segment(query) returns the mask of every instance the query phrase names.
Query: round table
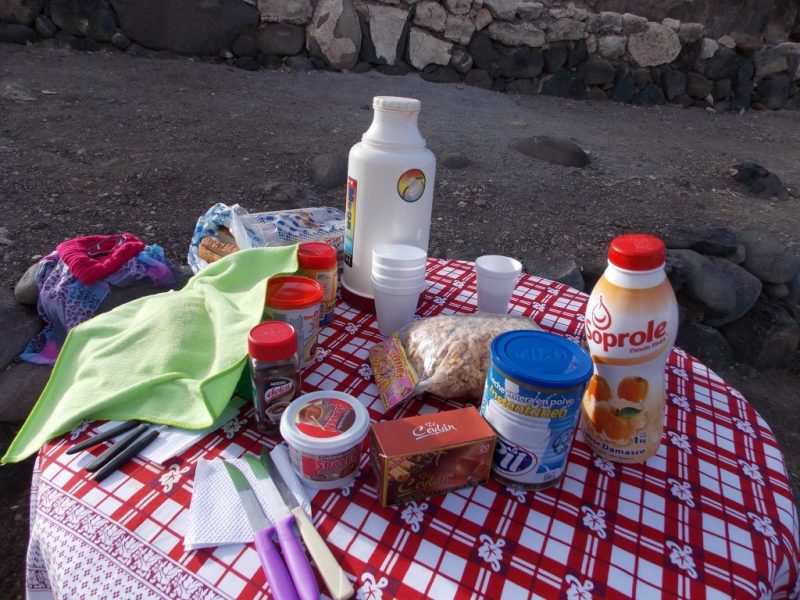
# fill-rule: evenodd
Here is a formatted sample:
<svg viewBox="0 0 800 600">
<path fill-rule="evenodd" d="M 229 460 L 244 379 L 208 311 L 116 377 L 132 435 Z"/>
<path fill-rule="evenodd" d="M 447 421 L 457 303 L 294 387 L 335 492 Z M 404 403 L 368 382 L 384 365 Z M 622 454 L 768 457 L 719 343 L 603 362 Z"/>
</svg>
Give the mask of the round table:
<svg viewBox="0 0 800 600">
<path fill-rule="evenodd" d="M 797 597 L 800 592 L 798 518 L 782 454 L 768 425 L 740 394 L 697 360 L 675 347 L 667 365 L 668 390 L 665 433 L 658 453 L 643 465 L 620 465 L 593 456 L 578 432 L 564 480 L 556 487 L 535 493 L 506 488 L 494 482 L 385 509 L 378 501 L 375 480 L 364 455 L 359 476 L 348 488 L 317 492 L 313 499 L 313 521 L 352 580 L 358 599 L 403 598 L 553 598 L 695 597 L 734 598 Z M 100 484 L 90 481 L 65 452 L 69 445 L 92 434 L 94 424 L 84 422 L 71 433 L 46 445 L 39 454 L 32 487 L 31 532 L 27 565 L 27 584 L 30 598 L 270 598 L 252 543 L 186 552 L 182 544 L 196 463 L 201 458 L 234 458 L 272 446 L 280 440 L 257 433 L 249 403 L 235 419 L 162 467 L 138 458 Z M 303 391 L 332 390 L 346 391 L 362 400 L 374 421 L 384 418 L 368 359 L 368 349 L 380 339 L 374 317 L 339 303 L 333 325 L 323 329 L 317 362 L 304 371 Z M 559 283 L 523 274 L 513 296 L 511 312 L 533 318 L 545 329 L 579 341 L 587 296 Z M 477 303 L 472 263 L 432 259 L 428 262 L 428 285 L 418 312 L 421 317 L 474 311 Z M 408 400 L 392 417 L 461 407 L 461 403 L 426 397 Z"/>
</svg>

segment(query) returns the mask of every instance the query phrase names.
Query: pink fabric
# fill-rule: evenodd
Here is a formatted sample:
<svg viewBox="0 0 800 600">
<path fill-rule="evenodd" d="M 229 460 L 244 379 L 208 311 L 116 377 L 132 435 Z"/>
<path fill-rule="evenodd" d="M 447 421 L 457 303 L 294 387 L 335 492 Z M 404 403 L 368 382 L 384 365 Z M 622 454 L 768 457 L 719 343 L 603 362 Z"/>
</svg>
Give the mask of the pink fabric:
<svg viewBox="0 0 800 600">
<path fill-rule="evenodd" d="M 112 235 L 94 235 L 76 238 L 63 242 L 56 247 L 59 256 L 66 264 L 71 272 L 81 283 L 89 285 L 117 271 L 123 264 L 143 251 L 145 247 L 144 243 L 131 233 L 124 233 Z"/>
</svg>

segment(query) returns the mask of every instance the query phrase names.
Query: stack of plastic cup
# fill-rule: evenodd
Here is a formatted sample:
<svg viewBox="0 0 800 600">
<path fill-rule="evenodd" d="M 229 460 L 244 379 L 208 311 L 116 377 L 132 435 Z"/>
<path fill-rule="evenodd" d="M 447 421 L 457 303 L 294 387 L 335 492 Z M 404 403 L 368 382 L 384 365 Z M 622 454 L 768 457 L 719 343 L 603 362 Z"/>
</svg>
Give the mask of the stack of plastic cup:
<svg viewBox="0 0 800 600">
<path fill-rule="evenodd" d="M 478 311 L 488 313 L 507 313 L 509 302 L 522 268 L 521 264 L 517 259 L 499 255 L 484 255 L 475 260 L 475 269 L 477 277 L 478 305 Z"/>
<path fill-rule="evenodd" d="M 389 336 L 413 320 L 420 294 L 426 286 L 425 279 L 427 254 L 424 250 L 410 245 L 400 244 L 376 245 L 373 250 L 371 278 L 379 330 L 382 335 Z"/>
</svg>

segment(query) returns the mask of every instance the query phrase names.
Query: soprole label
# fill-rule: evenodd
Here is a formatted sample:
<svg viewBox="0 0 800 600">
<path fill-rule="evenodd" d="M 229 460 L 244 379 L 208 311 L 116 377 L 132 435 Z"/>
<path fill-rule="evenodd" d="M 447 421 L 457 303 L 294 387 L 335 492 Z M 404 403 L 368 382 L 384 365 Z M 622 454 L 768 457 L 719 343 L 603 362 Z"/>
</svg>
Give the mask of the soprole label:
<svg viewBox="0 0 800 600">
<path fill-rule="evenodd" d="M 598 297 L 598 302 L 585 322 L 585 327 L 587 339 L 596 345 L 601 346 L 604 352 L 615 349 L 627 350 L 632 353 L 653 349 L 666 341 L 667 337 L 668 322 L 666 320 L 658 322 L 652 319 L 641 329 L 630 331 L 609 331 L 613 324 L 614 319 L 605 305 L 602 294 Z"/>
</svg>

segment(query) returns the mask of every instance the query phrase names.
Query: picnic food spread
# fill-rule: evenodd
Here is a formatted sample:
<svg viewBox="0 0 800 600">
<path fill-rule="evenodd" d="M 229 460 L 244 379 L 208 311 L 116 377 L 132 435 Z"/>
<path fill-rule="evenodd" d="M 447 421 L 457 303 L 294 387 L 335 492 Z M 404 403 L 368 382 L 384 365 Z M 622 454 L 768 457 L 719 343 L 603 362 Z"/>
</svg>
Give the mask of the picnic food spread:
<svg viewBox="0 0 800 600">
<path fill-rule="evenodd" d="M 338 600 L 356 593 L 339 562 L 306 513 L 317 490 L 346 490 L 369 478 L 373 500 L 407 519 L 433 496 L 480 489 L 493 479 L 513 495 L 566 484 L 578 423 L 600 466 L 613 472 L 615 463 L 645 462 L 660 450 L 665 410 L 664 372 L 677 330 L 677 303 L 664 271 L 664 245 L 657 237 L 638 234 L 620 236 L 611 243 L 608 268 L 589 299 L 583 323 L 588 353 L 559 326 L 545 332 L 529 317 L 505 315 L 522 267 L 514 258 L 491 255 L 483 257 L 483 285 L 477 285 L 479 313 L 405 318 L 378 343 L 345 345 L 347 358 L 368 359 L 372 368 L 358 371 L 373 382 L 385 410 L 376 422 L 349 383 L 324 363 L 330 333 L 351 307 L 336 308 L 337 242 L 308 241 L 283 251 L 239 248 L 254 236 L 235 220 L 244 216 L 235 210 L 228 216 L 238 244 L 227 256 L 211 258 L 202 242 L 192 241 L 207 256 L 175 306 L 162 302 L 166 315 L 189 314 L 187 330 L 176 342 L 166 333 L 147 343 L 181 378 L 164 392 L 155 362 L 146 363 L 154 378 L 142 390 L 166 403 L 176 393 L 187 405 L 168 407 L 171 421 L 183 416 L 188 427 L 216 423 L 238 375 L 248 370 L 261 460 L 238 445 L 238 454 L 199 461 L 189 516 L 192 548 L 253 542 L 270 592 L 275 598 L 316 598 L 323 592 Z M 373 124 L 350 153 L 343 244 L 343 297 L 356 306 L 376 307 L 378 292 L 408 296 L 415 307 L 425 275 L 435 162 L 416 126 L 419 101 L 378 96 Z M 45 437 L 65 430 L 62 423 L 43 422 L 40 409 L 37 422 L 47 425 L 38 436 L 27 433 L 8 456 L 20 456 Z M 180 370 L 171 355 L 203 330 L 215 344 L 198 347 Z M 93 346 L 80 332 L 65 345 L 64 368 L 80 365 L 80 348 Z M 501 538 L 477 551 L 495 572 L 500 571 Z M 530 564 L 535 538 L 515 542 L 517 566 Z M 378 329 L 384 332 L 401 305 L 388 302 L 377 311 Z M 55 390 L 87 389 L 61 375 L 42 406 L 55 407 Z M 74 447 L 87 449 L 134 426 L 131 422 Z M 587 527 L 605 536 L 604 511 L 597 511 Z M 498 533 L 514 525 L 514 504 L 495 525 Z M 114 381 L 104 378 L 108 405 L 114 406 Z M 337 524 L 329 540 L 339 542 L 350 525 Z M 106 412 L 84 409 L 78 416 L 117 416 L 101 403 Z M 105 343 L 87 355 L 103 364 Z M 143 358 L 138 355 L 123 360 L 133 373 Z M 109 335 L 109 326 L 102 318 L 92 334 Z M 360 599 L 383 587 L 377 579 L 373 590 L 359 590 Z M 202 410 L 189 411 L 191 399 L 202 400 Z M 432 529 L 433 537 L 447 525 L 441 518 Z M 447 404 L 430 411 L 428 397 Z M 155 421 L 151 402 L 143 420 Z M 416 404 L 426 410 L 405 416 Z M 218 232 L 220 225 L 210 220 L 204 224 Z M 490 577 L 479 575 L 475 590 Z M 303 384 L 319 390 L 302 394 Z M 147 311 L 129 313 L 131 321 Z M 383 565 L 397 561 L 389 553 Z M 108 451 L 90 464 L 106 460 Z M 315 570 L 325 585 L 318 588 Z M 224 330 L 224 341 L 212 334 Z M 125 395 L 129 415 L 132 397 Z M 433 587 L 423 587 L 434 598 Z"/>
</svg>

